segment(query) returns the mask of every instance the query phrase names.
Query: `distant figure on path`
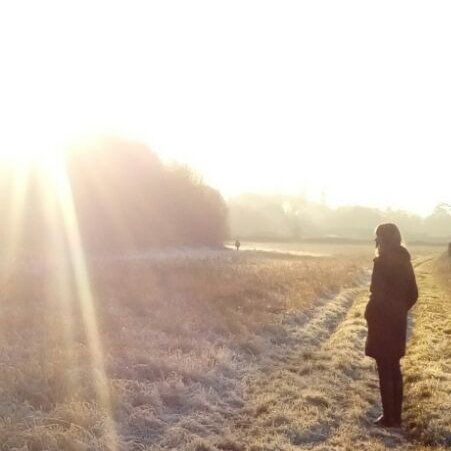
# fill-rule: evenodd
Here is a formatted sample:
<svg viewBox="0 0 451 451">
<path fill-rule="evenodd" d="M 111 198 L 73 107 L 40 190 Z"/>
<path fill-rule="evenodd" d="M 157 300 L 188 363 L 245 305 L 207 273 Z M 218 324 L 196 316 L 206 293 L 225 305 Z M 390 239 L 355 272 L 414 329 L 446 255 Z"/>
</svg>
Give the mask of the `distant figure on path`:
<svg viewBox="0 0 451 451">
<path fill-rule="evenodd" d="M 238 252 L 241 244 L 239 240 L 236 240 L 235 242 L 235 246 L 237 250 Z"/>
<path fill-rule="evenodd" d="M 374 261 L 369 301 L 366 307 L 365 316 L 368 326 L 368 333 L 365 350 L 366 355 L 373 357 L 376 361 L 378 370 L 383 413 L 375 422 L 376 425 L 387 427 L 400 427 L 403 396 L 403 383 L 400 365 L 400 360 L 405 354 L 407 326 L 407 312 L 415 303 L 418 297 L 418 290 L 409 252 L 402 244 L 402 238 L 398 228 L 395 224 L 387 223 L 378 226 L 376 230 L 376 257 Z"/>
</svg>

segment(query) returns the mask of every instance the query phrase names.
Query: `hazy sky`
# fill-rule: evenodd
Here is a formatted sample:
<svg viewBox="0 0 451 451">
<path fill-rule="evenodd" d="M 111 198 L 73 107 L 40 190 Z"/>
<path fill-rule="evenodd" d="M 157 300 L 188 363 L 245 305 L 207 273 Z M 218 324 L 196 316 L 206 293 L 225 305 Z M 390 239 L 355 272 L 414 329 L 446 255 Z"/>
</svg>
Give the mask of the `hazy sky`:
<svg viewBox="0 0 451 451">
<path fill-rule="evenodd" d="M 447 1 L 254 1 L 113 1 L 13 1 L 0 3 L 0 142 L 4 149 L 49 148 L 80 132 L 115 131 L 145 140 L 161 157 L 187 162 L 227 196 L 244 191 L 304 194 L 316 200 L 324 190 L 331 206 L 346 203 L 399 207 L 426 214 L 440 201 L 451 202 L 451 3 Z"/>
</svg>

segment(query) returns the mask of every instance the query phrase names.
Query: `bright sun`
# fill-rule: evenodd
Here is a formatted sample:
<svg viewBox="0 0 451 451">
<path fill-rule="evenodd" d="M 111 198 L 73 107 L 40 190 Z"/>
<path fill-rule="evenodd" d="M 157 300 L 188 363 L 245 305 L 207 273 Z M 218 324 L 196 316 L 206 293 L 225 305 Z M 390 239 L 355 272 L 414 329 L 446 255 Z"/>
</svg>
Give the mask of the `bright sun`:
<svg viewBox="0 0 451 451">
<path fill-rule="evenodd" d="M 19 133 L 18 127 L 11 126 L 9 130 L 2 134 L 0 144 L 0 158 L 2 164 L 12 164 L 16 163 L 29 165 L 30 164 L 40 164 L 63 153 L 66 138 L 65 133 L 56 127 L 52 130 L 47 129 L 37 123 L 32 124 L 19 124 L 22 126 Z"/>
</svg>

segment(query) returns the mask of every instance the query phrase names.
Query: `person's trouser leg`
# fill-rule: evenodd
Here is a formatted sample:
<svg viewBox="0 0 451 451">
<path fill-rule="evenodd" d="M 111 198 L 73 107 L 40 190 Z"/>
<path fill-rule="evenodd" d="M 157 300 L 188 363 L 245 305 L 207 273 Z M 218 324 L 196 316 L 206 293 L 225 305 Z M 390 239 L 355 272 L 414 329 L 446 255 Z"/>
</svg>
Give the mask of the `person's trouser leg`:
<svg viewBox="0 0 451 451">
<path fill-rule="evenodd" d="M 383 409 L 384 423 L 390 424 L 395 422 L 395 384 L 393 370 L 394 365 L 393 361 L 389 361 L 382 359 L 378 359 L 377 364 L 382 405 Z"/>
<path fill-rule="evenodd" d="M 393 368 L 392 368 L 394 384 L 394 419 L 396 423 L 401 423 L 402 412 L 403 394 L 403 382 L 401 370 L 400 366 L 400 362 L 401 361 L 397 360 L 393 362 Z"/>
</svg>

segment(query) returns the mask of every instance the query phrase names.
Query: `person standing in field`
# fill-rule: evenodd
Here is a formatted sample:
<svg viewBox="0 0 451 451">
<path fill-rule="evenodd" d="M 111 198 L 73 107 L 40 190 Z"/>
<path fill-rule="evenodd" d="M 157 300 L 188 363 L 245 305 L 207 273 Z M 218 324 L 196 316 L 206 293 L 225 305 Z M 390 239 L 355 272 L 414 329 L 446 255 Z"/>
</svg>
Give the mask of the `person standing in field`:
<svg viewBox="0 0 451 451">
<path fill-rule="evenodd" d="M 383 409 L 383 413 L 374 423 L 380 426 L 387 427 L 400 427 L 403 397 L 403 383 L 399 360 L 405 355 L 408 311 L 415 303 L 418 297 L 418 290 L 409 252 L 402 244 L 401 234 L 396 224 L 386 223 L 378 226 L 376 230 L 376 255 L 374 262 L 370 291 L 370 297 L 365 312 L 365 317 L 368 327 L 368 332 L 365 349 L 365 353 L 376 360 L 379 377 L 380 390 Z"/>
<path fill-rule="evenodd" d="M 238 252 L 241 245 L 240 241 L 238 240 L 235 241 L 235 246 L 237 250 Z"/>
</svg>

